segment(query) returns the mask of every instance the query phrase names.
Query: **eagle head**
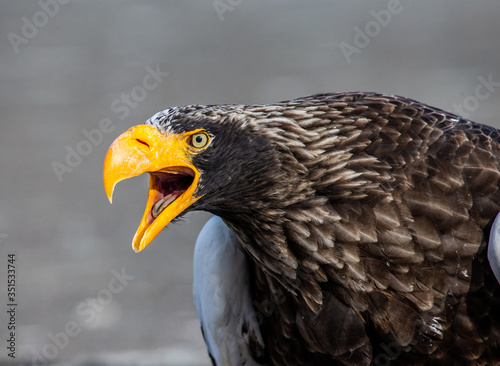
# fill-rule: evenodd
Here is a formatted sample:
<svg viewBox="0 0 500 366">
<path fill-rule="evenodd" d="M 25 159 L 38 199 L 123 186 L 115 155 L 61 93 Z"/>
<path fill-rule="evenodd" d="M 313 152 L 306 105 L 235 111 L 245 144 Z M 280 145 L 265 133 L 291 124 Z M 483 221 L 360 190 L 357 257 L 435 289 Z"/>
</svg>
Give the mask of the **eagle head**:
<svg viewBox="0 0 500 366">
<path fill-rule="evenodd" d="M 132 243 L 133 249 L 137 252 L 145 248 L 167 224 L 184 213 L 194 210 L 208 211 L 224 218 L 231 216 L 233 221 L 250 217 L 261 217 L 267 215 L 264 206 L 271 207 L 287 194 L 282 191 L 292 186 L 289 173 L 298 174 L 298 170 L 282 169 L 283 163 L 275 144 L 271 143 L 268 135 L 255 118 L 240 106 L 201 106 L 197 105 L 171 108 L 158 113 L 141 125 L 134 126 L 117 138 L 110 147 L 105 158 L 103 173 L 105 190 L 110 203 L 116 182 L 145 173 L 150 173 L 149 191 L 145 211 Z"/>
</svg>

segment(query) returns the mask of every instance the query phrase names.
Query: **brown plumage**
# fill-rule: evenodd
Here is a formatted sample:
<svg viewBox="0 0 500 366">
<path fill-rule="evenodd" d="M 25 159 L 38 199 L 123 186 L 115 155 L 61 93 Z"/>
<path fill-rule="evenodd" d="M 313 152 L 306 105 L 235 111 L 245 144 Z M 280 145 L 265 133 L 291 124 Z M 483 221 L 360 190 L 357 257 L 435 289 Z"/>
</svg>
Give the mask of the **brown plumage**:
<svg viewBox="0 0 500 366">
<path fill-rule="evenodd" d="M 182 132 L 202 127 L 214 136 L 212 150 L 194 157 L 193 161 L 202 173 L 197 193 L 203 196 L 187 210 L 205 210 L 220 216 L 237 235 L 249 258 L 254 301 L 271 365 L 387 365 L 500 365 L 500 288 L 485 257 L 489 226 L 500 209 L 500 141 L 498 131 L 406 98 L 370 93 L 342 93 L 317 95 L 269 105 L 188 106 L 170 109 L 156 115 L 147 122 L 163 132 Z"/>
<path fill-rule="evenodd" d="M 373 94 L 353 93 L 315 96 L 281 104 L 269 110 L 267 105 L 262 107 L 262 131 L 295 166 L 285 173 L 291 191 L 281 197 L 287 202 L 272 209 L 280 211 L 268 232 L 257 219 L 254 229 L 225 220 L 239 235 L 255 262 L 255 297 L 260 302 L 270 302 L 269 282 L 287 298 L 265 320 L 263 326 L 274 364 L 298 364 L 311 365 L 330 364 L 333 358 L 350 365 L 366 365 L 373 361 L 397 358 L 397 364 L 495 364 L 500 362 L 500 297 L 499 286 L 488 265 L 484 241 L 488 224 L 500 210 L 498 133 L 492 129 L 407 99 Z M 262 232 L 262 241 L 254 234 L 255 230 Z M 264 245 L 279 249 L 261 251 Z M 316 357 L 310 351 L 330 355 Z"/>
</svg>

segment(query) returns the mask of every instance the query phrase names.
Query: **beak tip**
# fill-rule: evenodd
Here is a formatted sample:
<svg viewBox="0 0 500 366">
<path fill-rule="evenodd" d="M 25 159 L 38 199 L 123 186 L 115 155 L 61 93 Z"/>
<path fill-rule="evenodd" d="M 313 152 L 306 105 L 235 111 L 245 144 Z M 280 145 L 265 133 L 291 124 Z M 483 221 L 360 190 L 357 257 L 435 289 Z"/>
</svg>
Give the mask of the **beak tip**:
<svg viewBox="0 0 500 366">
<path fill-rule="evenodd" d="M 144 248 L 142 245 L 142 244 L 137 245 L 134 241 L 132 244 L 132 247 L 135 253 L 137 253 L 141 252 Z"/>
<path fill-rule="evenodd" d="M 107 197 L 110 203 L 111 205 L 112 203 L 113 195 L 116 182 L 113 183 L 112 186 L 105 180 L 104 185 L 105 190 L 106 194 Z"/>
<path fill-rule="evenodd" d="M 138 236 L 138 232 L 136 232 L 132 241 L 132 248 L 136 254 L 137 253 L 138 253 L 143 249 L 142 245 L 142 241 L 143 240 L 139 241 Z"/>
</svg>

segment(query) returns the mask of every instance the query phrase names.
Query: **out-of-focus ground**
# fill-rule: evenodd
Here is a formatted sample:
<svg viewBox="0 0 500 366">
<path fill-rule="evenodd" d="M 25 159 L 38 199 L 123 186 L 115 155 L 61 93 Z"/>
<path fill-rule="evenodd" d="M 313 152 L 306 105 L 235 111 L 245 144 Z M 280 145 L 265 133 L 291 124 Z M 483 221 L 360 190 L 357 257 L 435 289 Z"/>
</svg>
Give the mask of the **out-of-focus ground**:
<svg viewBox="0 0 500 366">
<path fill-rule="evenodd" d="M 122 132 L 168 106 L 185 104 L 266 103 L 320 92 L 366 90 L 404 95 L 451 111 L 462 109 L 472 120 L 500 127 L 500 1 L 445 0 L 438 3 L 429 0 L 351 1 L 122 1 L 66 0 L 18 1 L 0 1 L 0 358 L 0 363 L 78 365 L 209 365 L 191 296 L 193 246 L 198 233 L 209 214 L 196 213 L 170 226 L 144 251 L 135 255 L 130 244 L 143 211 L 147 194 L 147 177 L 140 177 L 117 185 L 113 206 L 108 203 L 102 187 L 102 162 L 108 146 Z M 16 361 L 8 358 L 7 263 L 9 253 L 16 253 L 17 298 L 16 325 Z M 120 291 L 111 292 L 117 272 L 127 274 Z M 107 117 L 109 126 L 90 138 L 81 130 L 92 131 Z M 79 149 L 85 156 L 67 158 L 68 151 Z M 157 78 L 148 78 L 148 91 L 143 86 L 143 79 L 153 70 Z M 56 174 L 54 165 L 68 171 Z M 359 36 L 359 30 L 372 35 Z M 478 87 L 486 80 L 489 87 Z"/>
</svg>

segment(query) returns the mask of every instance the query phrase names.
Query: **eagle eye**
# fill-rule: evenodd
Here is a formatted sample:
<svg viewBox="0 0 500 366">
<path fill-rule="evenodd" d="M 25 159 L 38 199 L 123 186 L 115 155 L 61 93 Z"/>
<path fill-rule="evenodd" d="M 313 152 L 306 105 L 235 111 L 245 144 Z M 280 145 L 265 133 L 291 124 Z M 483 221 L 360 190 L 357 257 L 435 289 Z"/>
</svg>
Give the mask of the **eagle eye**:
<svg viewBox="0 0 500 366">
<path fill-rule="evenodd" d="M 210 140 L 210 139 L 209 135 L 205 132 L 199 132 L 190 136 L 189 140 L 188 138 L 188 143 L 193 147 L 197 149 L 201 149 L 207 146 Z"/>
</svg>

